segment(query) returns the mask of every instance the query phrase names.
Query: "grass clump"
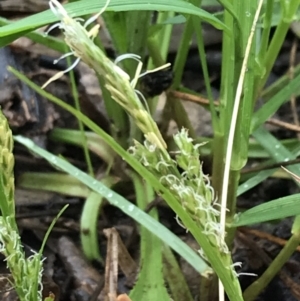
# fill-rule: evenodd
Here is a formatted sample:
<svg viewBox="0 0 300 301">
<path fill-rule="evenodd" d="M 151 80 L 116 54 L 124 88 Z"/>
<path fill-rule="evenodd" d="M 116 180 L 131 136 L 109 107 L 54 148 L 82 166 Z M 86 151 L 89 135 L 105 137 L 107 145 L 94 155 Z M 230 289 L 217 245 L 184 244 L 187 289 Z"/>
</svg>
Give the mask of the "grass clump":
<svg viewBox="0 0 300 301">
<path fill-rule="evenodd" d="M 221 20 L 199 8 L 200 1 L 136 1 L 134 8 L 126 1 L 92 2 L 89 7 L 85 0 L 63 6 L 57 0 L 50 0 L 51 15 L 47 12 L 41 14 L 2 29 L 0 33 L 7 40 L 10 35 L 18 35 L 30 28 L 53 22 L 54 18 L 59 19 L 58 27 L 62 29 L 65 43 L 69 46 L 72 55 L 86 63 L 96 71 L 102 90 L 107 111 L 113 123 L 110 137 L 80 112 L 45 92 L 15 71 L 13 72 L 41 94 L 74 114 L 81 122 L 98 135 L 139 174 L 139 180 L 144 179 L 151 196 L 153 191 L 162 196 L 178 218 L 178 222 L 192 234 L 199 245 L 201 257 L 184 244 L 180 243 L 154 218 L 148 215 L 101 183 L 45 151 L 21 137 L 15 137 L 18 141 L 73 176 L 129 215 L 175 250 L 190 263 L 195 259 L 195 268 L 204 276 L 213 270 L 221 280 L 219 300 L 224 300 L 223 284 L 230 301 L 253 300 L 268 283 L 294 250 L 299 234 L 299 205 L 294 197 L 288 196 L 283 200 L 274 200 L 237 215 L 237 195 L 257 185 L 273 173 L 257 173 L 250 178 L 244 178 L 241 172 L 249 159 L 252 145 L 249 138 L 254 137 L 264 155 L 273 163 L 294 158 L 299 151 L 297 147 L 287 148 L 262 126 L 293 93 L 297 93 L 297 77 L 289 82 L 281 92 L 276 83 L 273 92 L 265 93 L 264 87 L 292 20 L 298 17 L 299 0 L 277 2 L 272 0 L 262 1 L 247 0 L 221 1 L 223 12 Z M 99 26 L 91 24 L 105 11 L 104 17 L 113 37 L 114 46 L 121 57 L 144 61 L 148 49 L 150 55 L 149 66 L 156 67 L 165 64 L 170 36 L 170 27 L 174 22 L 174 11 L 181 13 L 185 23 L 184 30 L 175 61 L 174 68 L 175 77 L 172 90 L 183 90 L 180 84 L 191 38 L 195 33 L 209 101 L 209 109 L 212 117 L 213 133 L 212 143 L 208 147 L 213 159 L 212 181 L 203 172 L 200 160 L 201 145 L 194 142 L 198 139 L 205 141 L 206 137 L 196 137 L 195 132 L 180 102 L 168 93 L 164 113 L 168 122 L 173 117 L 181 131 L 173 137 L 176 147 L 171 153 L 165 139 L 166 133 L 160 131 L 146 105 L 141 102 L 141 95 L 135 89 L 140 73 L 140 64 L 137 69 L 130 61 L 112 62 L 102 49 L 98 36 Z M 231 258 L 230 249 L 238 225 L 250 225 L 256 221 L 265 222 L 272 220 L 276 211 L 276 218 L 297 215 L 292 230 L 291 241 L 262 277 L 252 285 L 242 294 L 237 275 Z M 215 104 L 212 95 L 201 30 L 204 19 L 223 31 L 222 64 L 219 104 Z M 3 219 L 2 224 L 16 232 L 13 219 L 6 219 L 14 214 L 9 201 L 3 208 Z M 85 12 L 101 12 L 84 22 L 74 18 L 82 13 L 83 7 Z M 150 22 L 152 10 L 158 9 L 167 11 L 158 13 L 158 23 L 154 25 Z M 4 193 L 11 199 L 11 183 L 8 176 L 1 180 L 8 190 Z M 265 98 L 265 104 L 256 110 L 255 105 L 259 97 Z M 11 155 L 5 155 L 7 172 L 11 167 Z M 152 112 L 156 110 L 156 103 L 153 99 L 148 104 Z M 47 84 L 72 69 L 68 68 L 51 79 Z M 143 299 L 135 287 L 134 301 Z M 136 185 L 136 194 L 141 196 L 141 184 Z M 276 26 L 275 33 L 271 36 L 271 26 Z M 147 258 L 142 258 L 143 264 L 147 264 Z M 143 9 L 142 13 L 131 10 Z M 296 165 L 289 170 L 298 170 Z M 123 53 L 136 53 L 131 56 Z M 129 152 L 123 150 L 129 146 Z M 165 41 L 160 47 L 160 40 Z M 135 37 L 134 43 L 129 43 Z"/>
</svg>

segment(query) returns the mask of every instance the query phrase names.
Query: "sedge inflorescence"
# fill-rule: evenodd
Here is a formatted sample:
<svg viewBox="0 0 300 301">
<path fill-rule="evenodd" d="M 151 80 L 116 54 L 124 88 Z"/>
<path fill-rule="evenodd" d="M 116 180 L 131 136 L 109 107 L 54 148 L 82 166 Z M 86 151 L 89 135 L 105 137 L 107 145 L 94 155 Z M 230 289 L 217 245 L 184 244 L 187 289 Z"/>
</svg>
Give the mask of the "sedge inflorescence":
<svg viewBox="0 0 300 301">
<path fill-rule="evenodd" d="M 210 183 L 209 177 L 203 173 L 202 166 L 199 159 L 199 148 L 201 144 L 193 145 L 193 139 L 188 136 L 187 130 L 183 129 L 173 136 L 178 149 L 174 154 L 176 159 L 172 159 L 170 155 L 165 151 L 158 148 L 147 140 L 143 145 L 136 141 L 134 146 L 130 148 L 130 152 L 149 170 L 155 175 L 164 186 L 168 188 L 180 203 L 185 210 L 189 213 L 193 220 L 197 223 L 203 234 L 205 234 L 210 243 L 224 253 L 229 253 L 228 247 L 223 239 L 224 235 L 218 221 L 219 211 L 215 205 L 216 201 L 214 190 Z M 201 250 L 200 253 L 204 258 L 205 256 Z"/>
<path fill-rule="evenodd" d="M 80 20 L 72 19 L 61 4 L 56 0 L 50 0 L 52 12 L 61 20 L 57 26 L 63 30 L 66 44 L 70 47 L 72 54 L 87 64 L 100 76 L 105 80 L 107 89 L 110 93 L 112 98 L 128 112 L 135 120 L 136 124 L 144 134 L 147 140 L 161 148 L 166 148 L 166 145 L 155 122 L 153 120 L 142 104 L 134 88 L 134 83 L 136 79 L 131 82 L 128 74 L 115 63 L 111 61 L 97 45 L 92 41 L 99 31 L 99 25 L 95 25 L 90 31 L 87 32 L 86 25 L 91 23 L 95 20 L 95 16 L 90 19 L 83 25 L 80 22 Z M 62 75 L 59 73 L 50 79 L 44 86 Z M 134 55 L 128 55 L 124 58 L 138 58 Z M 106 8 L 105 6 L 96 16 L 99 16 Z M 66 69 L 63 73 L 67 72 Z"/>
<path fill-rule="evenodd" d="M 0 197 L 0 209 L 1 213 L 0 220 L 0 252 L 5 256 L 5 260 L 10 271 L 13 277 L 13 284 L 19 297 L 20 301 L 42 301 L 42 266 L 39 254 L 35 254 L 28 258 L 25 257 L 15 218 L 14 188 L 14 176 L 13 171 L 14 167 L 13 146 L 13 140 L 12 133 L 9 127 L 7 120 L 0 110 Z"/>
<path fill-rule="evenodd" d="M 42 276 L 43 270 L 42 265 L 42 261 L 38 253 L 36 253 L 27 258 L 25 256 L 18 231 L 13 228 L 14 220 L 9 217 L 5 218 L 0 216 L 0 252 L 5 256 L 5 260 L 10 271 L 13 277 L 14 282 L 13 285 L 18 294 L 20 301 L 31 301 L 33 300 L 42 301 L 42 289 L 43 291 Z"/>
</svg>

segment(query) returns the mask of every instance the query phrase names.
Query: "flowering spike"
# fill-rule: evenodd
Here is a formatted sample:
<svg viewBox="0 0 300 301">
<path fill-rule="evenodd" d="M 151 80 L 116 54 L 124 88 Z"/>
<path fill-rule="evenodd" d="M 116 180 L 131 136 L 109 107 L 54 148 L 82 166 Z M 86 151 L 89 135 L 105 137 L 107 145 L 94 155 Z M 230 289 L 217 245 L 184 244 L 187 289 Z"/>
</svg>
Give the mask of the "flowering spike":
<svg viewBox="0 0 300 301">
<path fill-rule="evenodd" d="M 42 85 L 42 89 L 46 88 L 50 83 L 62 77 L 65 73 L 64 71 L 61 71 L 57 73 L 53 76 L 45 83 Z"/>
<path fill-rule="evenodd" d="M 95 20 L 95 16 L 83 25 L 77 21 L 68 16 L 62 5 L 56 0 L 50 0 L 50 6 L 55 15 L 59 17 L 61 21 L 59 26 L 64 32 L 66 42 L 75 56 L 82 60 L 95 70 L 98 75 L 103 77 L 106 83 L 106 88 L 110 91 L 112 98 L 122 106 L 133 118 L 138 126 L 144 134 L 147 139 L 162 149 L 166 149 L 166 144 L 161 135 L 156 124 L 151 117 L 142 104 L 134 88 L 139 77 L 142 63 L 140 62 L 135 77 L 131 84 L 128 74 L 115 64 L 109 60 L 101 50 L 93 42 L 91 38 L 94 38 L 99 27 L 96 25 L 89 33 L 85 28 Z M 127 57 L 139 60 L 140 56 L 132 55 L 123 56 L 118 61 Z M 104 11 L 108 4 L 108 1 L 105 6 L 98 15 Z M 47 82 L 47 84 L 57 78 L 56 76 Z"/>
</svg>

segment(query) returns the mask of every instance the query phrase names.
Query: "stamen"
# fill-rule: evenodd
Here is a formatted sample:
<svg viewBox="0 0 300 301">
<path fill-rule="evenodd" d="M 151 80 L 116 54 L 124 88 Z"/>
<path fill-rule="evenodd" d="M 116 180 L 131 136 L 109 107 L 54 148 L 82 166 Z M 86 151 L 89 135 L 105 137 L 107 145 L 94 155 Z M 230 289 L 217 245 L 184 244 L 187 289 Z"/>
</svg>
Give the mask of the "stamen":
<svg viewBox="0 0 300 301">
<path fill-rule="evenodd" d="M 147 74 L 156 72 L 169 67 L 170 66 L 172 65 L 169 63 L 167 63 L 161 66 L 151 70 L 147 70 L 147 71 L 141 74 L 140 74 L 139 78 L 140 78 L 146 75 Z"/>
<path fill-rule="evenodd" d="M 63 59 L 64 59 L 69 56 L 74 55 L 74 53 L 73 52 L 70 52 L 66 53 L 57 59 L 53 61 L 53 64 L 56 64 Z"/>
<path fill-rule="evenodd" d="M 61 27 L 61 23 L 57 23 L 52 25 L 48 28 L 48 30 L 43 34 L 47 36 L 52 30 L 59 27 L 60 29 Z"/>
<path fill-rule="evenodd" d="M 131 53 L 125 53 L 127 54 L 123 54 L 119 56 L 115 59 L 114 63 L 117 64 L 123 60 L 126 59 L 133 59 L 139 62 L 140 62 L 141 57 L 138 55 Z"/>
<path fill-rule="evenodd" d="M 105 5 L 104 6 L 100 11 L 100 12 L 88 19 L 84 24 L 84 26 L 85 28 L 95 21 L 96 21 L 96 20 L 107 8 L 110 2 L 110 0 L 107 0 Z"/>
<path fill-rule="evenodd" d="M 80 58 L 77 58 L 72 65 L 65 70 L 64 73 L 67 73 L 78 65 L 80 61 Z"/>
<path fill-rule="evenodd" d="M 244 272 L 238 273 L 236 272 L 237 277 L 242 276 L 250 276 L 257 277 L 258 275 L 254 273 L 250 273 Z"/>
<path fill-rule="evenodd" d="M 232 264 L 231 267 L 240 267 L 241 269 L 242 265 L 242 262 L 236 262 Z"/>
<path fill-rule="evenodd" d="M 58 79 L 63 76 L 63 75 L 71 70 L 76 67 L 80 60 L 80 58 L 77 58 L 75 61 L 70 67 L 63 71 L 57 73 L 46 82 L 42 87 L 43 90 L 46 86 L 47 86 L 52 82 Z"/>
<path fill-rule="evenodd" d="M 150 110 L 147 102 L 144 96 L 139 90 L 135 89 L 135 91 L 134 89 L 135 93 L 141 97 L 141 101 L 142 100 L 147 112 L 150 114 Z"/>
<path fill-rule="evenodd" d="M 186 230 L 186 233 L 190 232 L 189 231 L 183 224 L 180 220 L 177 214 L 175 218 L 175 219 L 179 226 Z"/>
<path fill-rule="evenodd" d="M 140 77 L 141 72 L 143 64 L 140 60 L 136 69 L 136 70 L 133 80 L 131 81 L 131 85 L 134 89 L 136 86 L 137 82 Z"/>
</svg>

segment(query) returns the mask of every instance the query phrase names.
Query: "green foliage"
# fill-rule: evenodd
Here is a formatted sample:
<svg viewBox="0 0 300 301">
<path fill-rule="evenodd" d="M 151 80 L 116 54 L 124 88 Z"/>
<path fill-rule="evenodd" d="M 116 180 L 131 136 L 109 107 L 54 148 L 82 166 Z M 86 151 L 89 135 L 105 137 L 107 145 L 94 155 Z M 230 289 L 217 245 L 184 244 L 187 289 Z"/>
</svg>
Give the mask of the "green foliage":
<svg viewBox="0 0 300 301">
<path fill-rule="evenodd" d="M 121 12 L 119 11 L 145 10 L 172 11 L 184 14 L 190 14 L 195 15 L 212 24 L 217 28 L 224 29 L 224 24 L 212 15 L 201 9 L 181 0 L 173 0 L 171 4 L 168 0 L 140 0 L 140 2 L 124 0 L 111 0 L 107 8 L 107 11 L 112 11 Z M 35 29 L 53 22 L 58 21 L 58 18 L 49 10 L 23 19 L 17 22 L 11 24 L 1 29 L 0 34 L 1 41 L 0 46 L 3 46 L 9 43 L 15 39 Z M 105 0 L 98 1 L 98 0 L 81 1 L 70 3 L 65 6 L 67 11 L 73 18 L 94 13 L 98 13 L 104 6 L 106 2 Z"/>
<path fill-rule="evenodd" d="M 88 175 L 65 161 L 39 148 L 27 139 L 18 136 L 14 139 L 46 159 L 54 166 L 74 177 L 78 181 L 64 184 L 80 189 L 78 193 L 87 198 L 82 218 L 82 228 L 90 230 L 91 237 L 81 237 L 88 258 L 101 258 L 96 243 L 96 221 L 103 197 L 142 225 L 141 259 L 143 264 L 139 279 L 131 297 L 134 301 L 141 300 L 145 286 L 158 287 L 160 300 L 168 300 L 162 273 L 161 239 L 204 275 L 210 268 L 202 258 L 167 229 L 159 223 L 155 212 L 150 215 L 143 212 L 142 193 L 144 188 L 151 196 L 154 190 L 161 195 L 186 229 L 190 231 L 201 248 L 201 252 L 221 280 L 230 300 L 243 300 L 240 288 L 227 245 L 231 246 L 237 226 L 279 219 L 299 214 L 299 195 L 287 196 L 258 206 L 237 215 L 236 197 L 273 175 L 275 168 L 241 177 L 241 171 L 250 156 L 267 158 L 266 164 L 294 159 L 299 153 L 300 149 L 295 141 L 280 142 L 261 126 L 292 95 L 299 95 L 299 68 L 295 68 L 295 79 L 283 77 L 270 87 L 265 89 L 266 82 L 292 20 L 299 19 L 299 0 L 283 1 L 265 0 L 257 25 L 255 17 L 260 0 L 213 1 L 213 5 L 222 5 L 224 9 L 219 18 L 198 7 L 201 1 L 161 0 L 140 1 L 112 0 L 105 9 L 104 17 L 117 54 L 133 53 L 139 55 L 143 61 L 147 52 L 150 56 L 148 66 L 157 67 L 165 63 L 173 24 L 181 22 L 185 23 L 174 66 L 175 77 L 172 89 L 176 89 L 180 86 L 191 39 L 195 33 L 208 96 L 214 134 L 210 144 L 213 161 L 212 185 L 203 173 L 199 158 L 199 146 L 192 141 L 198 138 L 180 102 L 169 95 L 164 113 L 168 123 L 171 113 L 179 128 L 189 129 L 180 131 L 174 138 L 176 146 L 175 159 L 170 156 L 164 132 L 159 129 L 152 116 L 156 108 L 156 101 L 149 103 L 150 111 L 146 110 L 134 89 L 140 72 L 134 61 L 123 60 L 118 66 L 109 60 L 97 40 L 98 26 L 89 31 L 72 18 L 98 12 L 104 7 L 105 1 L 87 1 L 81 0 L 64 6 L 66 11 L 54 1 L 55 9 L 37 14 L 13 23 L 0 19 L 1 24 L 9 24 L 0 28 L 0 45 L 5 45 L 24 34 L 36 41 L 46 44 L 52 39 L 30 31 L 60 19 L 66 43 L 76 55 L 96 71 L 103 93 L 108 114 L 115 124 L 111 129 L 112 137 L 105 133 L 79 111 L 42 90 L 16 71 L 10 70 L 39 93 L 72 113 L 82 123 L 80 133 L 53 132 L 53 138 L 70 143 L 80 143 L 85 146 L 86 159 L 89 163 L 88 149 L 98 154 L 108 164 L 108 172 L 117 155 L 123 158 L 136 172 L 132 178 L 136 188 L 137 206 L 132 204 L 109 188 L 112 184 L 109 176 L 101 181 L 93 179 L 91 167 Z M 217 108 L 213 102 L 202 34 L 202 22 L 206 22 L 223 31 L 222 66 L 220 103 Z M 247 289 L 244 296 L 245 300 L 253 300 L 286 261 L 299 241 L 299 215 L 295 220 L 290 241 L 259 281 Z M 2 151 L 4 166 L 0 194 L 9 200 L 13 200 L 10 170 L 13 158 Z M 3 215 L 14 216 L 12 202 L 5 202 L 1 208 Z M 51 47 L 63 52 L 65 48 L 63 41 L 55 39 Z M 227 242 L 224 241 L 225 231 L 220 223 L 219 214 L 226 217 Z M 50 178 L 48 189 L 62 190 L 62 186 Z M 152 10 L 159 11 L 156 24 L 150 24 Z M 260 96 L 266 103 L 255 112 L 255 103 Z M 9 152 L 11 141 L 2 136 Z M 87 126 L 93 133 L 83 133 L 83 124 Z M 155 295 L 150 289 L 146 297 L 150 300 Z M 215 204 L 216 196 L 222 200 L 222 206 Z M 133 144 L 135 138 L 134 145 L 128 154 L 124 149 Z M 153 266 L 144 260 L 153 257 Z M 249 143 L 251 134 L 256 139 L 255 143 Z M 295 166 L 288 169 L 296 173 L 299 167 Z M 272 25 L 276 27 L 274 35 L 270 35 Z M 251 31 L 254 35 L 253 42 L 249 43 Z M 227 166 L 229 185 L 225 182 Z M 84 190 L 80 182 L 93 191 Z M 11 223 L 3 219 L 7 229 Z M 229 138 L 231 131 L 234 135 L 232 142 Z M 93 219 L 86 217 L 93 212 Z M 126 58 L 138 58 L 128 54 Z M 250 50 L 245 59 L 247 46 Z M 98 209 L 93 211 L 93 202 Z M 256 30 L 250 31 L 254 24 Z M 145 179 L 146 183 L 142 184 L 141 179 Z M 174 12 L 181 14 L 174 17 Z M 201 141 L 209 140 L 201 137 Z M 5 131 L 9 131 L 6 124 Z"/>
<path fill-rule="evenodd" d="M 163 242 L 160 240 L 153 234 L 143 227 L 141 229 L 141 240 L 140 253 L 141 251 L 140 261 L 141 269 L 135 284 L 129 295 L 132 300 L 141 300 L 150 301 L 154 299 L 159 300 L 170 300 L 170 297 L 165 286 L 163 274 L 163 259 L 162 248 Z M 139 176 L 132 173 L 131 175 L 135 188 L 137 204 L 140 208 L 145 210 L 147 205 L 153 200 L 155 193 L 151 187 L 143 182 L 143 181 Z M 158 220 L 158 213 L 156 209 L 152 209 L 150 215 L 156 220 Z"/>
<path fill-rule="evenodd" d="M 298 215 L 300 215 L 300 205 L 299 207 L 300 199 L 300 194 L 293 195 L 281 198 L 259 205 L 240 214 L 235 217 L 235 221 L 228 226 L 235 227 L 249 225 L 262 222 L 270 221 L 287 217 Z"/>
</svg>

